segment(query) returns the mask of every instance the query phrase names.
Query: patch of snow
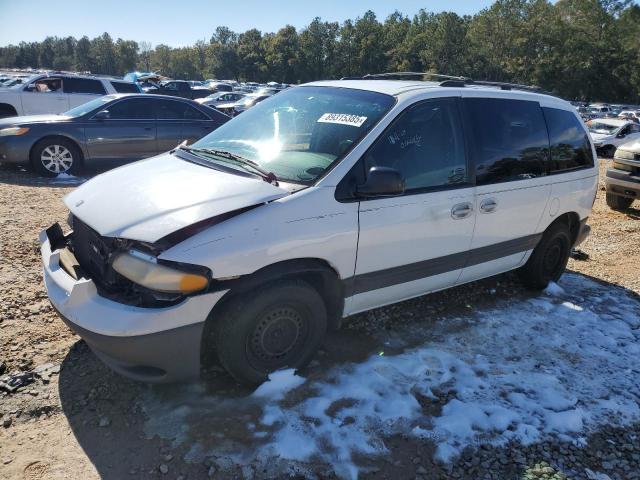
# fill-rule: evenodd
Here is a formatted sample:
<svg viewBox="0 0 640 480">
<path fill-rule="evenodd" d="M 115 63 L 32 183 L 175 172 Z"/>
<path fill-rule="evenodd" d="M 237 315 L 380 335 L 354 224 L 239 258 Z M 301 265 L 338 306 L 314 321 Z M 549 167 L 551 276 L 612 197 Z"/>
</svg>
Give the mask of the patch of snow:
<svg viewBox="0 0 640 480">
<path fill-rule="evenodd" d="M 193 412 L 171 408 L 165 401 L 156 414 L 174 413 L 176 419 L 188 422 L 183 414 L 199 420 L 208 416 L 204 409 L 220 411 L 221 418 L 244 419 L 249 401 L 259 412 L 243 423 L 250 441 L 215 444 L 206 453 L 231 456 L 236 462 L 274 468 L 275 463 L 302 468 L 307 461 L 330 463 L 340 478 L 357 479 L 360 469 L 354 457 L 386 454 L 385 439 L 396 432 L 434 441 L 437 459 L 447 462 L 467 446 L 488 443 L 501 446 L 511 441 L 529 444 L 554 436 L 583 445 L 585 434 L 601 425 L 622 425 L 640 420 L 637 359 L 640 355 L 640 302 L 620 288 L 602 285 L 577 274 L 565 274 L 551 297 L 544 296 L 523 300 L 505 299 L 498 308 L 470 310 L 466 326 L 442 336 L 434 325 L 424 329 L 425 344 L 398 355 L 373 355 L 363 362 L 338 366 L 322 374 L 321 380 L 306 382 L 291 371 L 277 372 L 248 399 L 227 400 L 211 397 L 200 406 L 190 404 Z M 286 394 L 294 388 L 302 389 L 304 395 L 296 394 L 295 401 Z M 176 436 L 182 438 L 187 434 L 170 421 Z M 192 456 L 201 457 L 201 447 L 197 447 Z M 159 419 L 167 422 L 172 416 Z"/>
<path fill-rule="evenodd" d="M 301 385 L 305 382 L 304 378 L 296 375 L 294 369 L 287 369 L 271 373 L 268 377 L 268 380 L 263 383 L 253 392 L 252 396 L 258 398 L 270 400 L 278 400 L 284 397 L 287 392 Z"/>
<path fill-rule="evenodd" d="M 564 289 L 554 282 L 550 282 L 544 291 L 544 293 L 551 296 L 555 296 L 559 297 L 565 295 L 565 293 Z"/>
<path fill-rule="evenodd" d="M 78 177 L 65 173 L 61 173 L 52 178 L 49 183 L 56 185 L 67 185 L 65 184 L 74 185 L 78 185 L 83 183 L 88 179 L 84 178 Z"/>
</svg>

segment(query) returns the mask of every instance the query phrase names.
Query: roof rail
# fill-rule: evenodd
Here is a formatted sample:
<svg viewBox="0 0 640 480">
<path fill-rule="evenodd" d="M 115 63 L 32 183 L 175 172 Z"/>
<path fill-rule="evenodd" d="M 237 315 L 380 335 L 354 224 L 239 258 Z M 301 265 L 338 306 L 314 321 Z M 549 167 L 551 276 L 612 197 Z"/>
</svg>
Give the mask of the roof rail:
<svg viewBox="0 0 640 480">
<path fill-rule="evenodd" d="M 538 93 L 555 96 L 554 94 L 545 90 L 538 86 L 532 86 L 520 84 L 504 82 L 478 80 L 474 80 L 469 77 L 446 75 L 428 72 L 384 72 L 386 73 L 368 74 L 360 77 L 354 76 L 340 78 L 341 80 L 382 79 L 399 80 L 405 78 L 411 78 L 415 80 L 424 80 L 429 79 L 440 80 L 440 86 L 447 87 L 463 87 L 476 85 L 477 86 L 496 87 L 502 90 L 518 90 Z"/>
<path fill-rule="evenodd" d="M 425 80 L 425 77 L 441 80 L 455 80 L 459 81 L 466 80 L 466 77 L 446 75 L 428 72 L 414 72 L 407 71 L 403 72 L 389 72 L 374 74 L 367 74 L 361 77 L 361 79 L 399 79 L 402 77 L 420 77 L 419 80 Z"/>
</svg>

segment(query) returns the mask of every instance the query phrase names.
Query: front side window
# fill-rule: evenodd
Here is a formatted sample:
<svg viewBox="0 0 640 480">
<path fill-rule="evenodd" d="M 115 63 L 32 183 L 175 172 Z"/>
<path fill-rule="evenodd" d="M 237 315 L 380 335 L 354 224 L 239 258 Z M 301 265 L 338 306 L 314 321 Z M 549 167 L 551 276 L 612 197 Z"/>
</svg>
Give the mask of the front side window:
<svg viewBox="0 0 640 480">
<path fill-rule="evenodd" d="M 543 115 L 539 103 L 531 101 L 490 98 L 466 98 L 464 100 L 474 143 L 473 153 L 475 160 L 477 185 L 483 185 L 533 178 L 546 175 L 548 154 L 548 137 Z"/>
<path fill-rule="evenodd" d="M 81 78 L 70 78 L 65 78 L 64 85 L 64 92 L 74 94 L 87 94 L 104 95 L 106 92 L 100 80 L 97 80 Z"/>
<path fill-rule="evenodd" d="M 152 99 L 133 98 L 131 99 L 125 99 L 108 106 L 106 108 L 109 112 L 109 119 L 124 120 L 149 120 L 154 119 L 153 103 Z"/>
<path fill-rule="evenodd" d="M 401 114 L 368 151 L 364 158 L 366 173 L 373 166 L 391 167 L 399 171 L 404 178 L 406 191 L 443 187 L 469 183 L 461 124 L 455 99 L 438 99 L 424 102 L 414 106 Z"/>
<path fill-rule="evenodd" d="M 37 93 L 62 93 L 62 78 L 52 78 L 48 77 L 36 81 L 29 88 L 30 91 Z"/>
<path fill-rule="evenodd" d="M 588 136 L 578 119 L 573 113 L 564 110 L 544 107 L 543 110 L 547 125 L 549 134 L 551 160 L 550 173 L 556 173 L 583 167 L 591 167 L 594 163 L 591 146 Z"/>
<path fill-rule="evenodd" d="M 205 148 L 228 151 L 257 163 L 260 167 L 273 173 L 281 180 L 305 184 L 312 183 L 356 145 L 389 110 L 396 100 L 391 96 L 375 92 L 335 87 L 295 87 L 271 97 L 242 113 L 194 144 L 193 148 Z M 215 157 L 210 157 L 211 162 L 220 161 Z"/>
</svg>

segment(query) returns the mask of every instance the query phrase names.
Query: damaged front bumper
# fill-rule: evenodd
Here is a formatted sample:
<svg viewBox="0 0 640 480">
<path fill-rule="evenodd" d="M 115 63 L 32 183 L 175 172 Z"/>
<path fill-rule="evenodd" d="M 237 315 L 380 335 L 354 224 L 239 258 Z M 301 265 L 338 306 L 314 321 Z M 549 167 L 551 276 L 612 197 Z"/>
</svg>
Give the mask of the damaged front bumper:
<svg viewBox="0 0 640 480">
<path fill-rule="evenodd" d="M 61 249 L 51 249 L 51 242 L 45 229 L 40 235 L 45 285 L 51 303 L 65 323 L 84 340 L 101 360 L 120 374 L 136 380 L 148 382 L 164 382 L 187 381 L 197 379 L 200 371 L 200 347 L 204 322 L 214 306 L 225 292 L 218 292 L 189 297 L 179 304 L 162 308 L 144 308 L 122 304 L 100 296 L 93 281 L 86 278 L 73 278 L 61 265 Z"/>
</svg>

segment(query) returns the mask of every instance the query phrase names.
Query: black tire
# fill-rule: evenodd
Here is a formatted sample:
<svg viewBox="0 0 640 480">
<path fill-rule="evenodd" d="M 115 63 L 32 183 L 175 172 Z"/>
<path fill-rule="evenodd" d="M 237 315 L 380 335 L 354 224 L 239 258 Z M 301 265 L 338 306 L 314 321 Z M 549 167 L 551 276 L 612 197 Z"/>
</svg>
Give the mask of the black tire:
<svg viewBox="0 0 640 480">
<path fill-rule="evenodd" d="M 604 157 L 605 158 L 609 158 L 609 159 L 614 157 L 616 151 L 616 147 L 612 145 L 608 145 L 604 147 L 603 146 L 602 153 Z"/>
<path fill-rule="evenodd" d="M 523 284 L 530 289 L 539 290 L 546 288 L 551 281 L 557 282 L 564 272 L 571 252 L 572 244 L 572 239 L 570 231 L 567 225 L 562 222 L 556 222 L 547 229 L 525 265 L 519 269 L 518 273 Z"/>
<path fill-rule="evenodd" d="M 271 372 L 285 368 L 302 368 L 310 361 L 322 343 L 327 329 L 327 314 L 323 299 L 315 289 L 302 280 L 284 280 L 261 288 L 249 295 L 243 295 L 229 301 L 219 312 L 215 332 L 215 340 L 218 357 L 223 367 L 239 382 L 249 384 L 257 384 L 263 382 Z"/>
<path fill-rule="evenodd" d="M 37 142 L 31 150 L 30 159 L 31 165 L 34 171 L 41 176 L 50 177 L 55 177 L 61 173 L 76 174 L 80 171 L 82 160 L 82 153 L 75 143 L 64 138 L 58 137 L 52 137 L 43 139 Z M 55 155 L 59 152 L 59 156 Z"/>
<path fill-rule="evenodd" d="M 624 197 L 610 193 L 606 193 L 606 202 L 609 207 L 614 210 L 623 210 L 628 209 L 631 205 L 634 199 L 630 198 Z"/>
</svg>

